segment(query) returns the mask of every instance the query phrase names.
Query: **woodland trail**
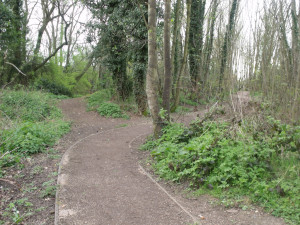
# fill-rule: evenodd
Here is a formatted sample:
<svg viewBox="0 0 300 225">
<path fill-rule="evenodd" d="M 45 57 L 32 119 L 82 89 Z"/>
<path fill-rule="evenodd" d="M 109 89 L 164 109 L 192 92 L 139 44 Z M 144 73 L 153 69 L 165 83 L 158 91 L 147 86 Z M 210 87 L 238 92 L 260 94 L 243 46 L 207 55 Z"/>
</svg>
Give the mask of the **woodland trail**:
<svg viewBox="0 0 300 225">
<path fill-rule="evenodd" d="M 80 225 L 84 224 L 99 225 L 122 225 L 130 224 L 135 225 L 156 225 L 196 224 L 212 224 L 216 225 L 235 224 L 270 224 L 274 225 L 285 224 L 281 219 L 275 218 L 256 209 L 249 211 L 243 211 L 239 209 L 228 209 L 210 204 L 213 199 L 207 195 L 196 199 L 185 198 L 174 185 L 167 184 L 162 181 L 158 181 L 139 164 L 144 155 L 136 150 L 138 146 L 146 135 L 152 133 L 151 123 L 149 119 L 134 116 L 130 120 L 102 118 L 93 112 L 86 112 L 84 99 L 70 99 L 61 101 L 61 107 L 67 118 L 73 121 L 72 131 L 66 138 L 70 143 L 60 165 L 58 183 L 59 187 L 56 198 L 55 223 L 61 225 Z"/>
</svg>

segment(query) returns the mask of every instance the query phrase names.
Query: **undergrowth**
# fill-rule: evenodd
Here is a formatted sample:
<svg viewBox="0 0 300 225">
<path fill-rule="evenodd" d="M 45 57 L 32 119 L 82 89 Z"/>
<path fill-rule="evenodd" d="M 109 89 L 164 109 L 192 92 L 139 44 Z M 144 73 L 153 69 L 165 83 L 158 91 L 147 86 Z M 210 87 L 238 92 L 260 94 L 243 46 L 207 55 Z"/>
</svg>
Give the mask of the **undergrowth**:
<svg viewBox="0 0 300 225">
<path fill-rule="evenodd" d="M 156 140 L 148 140 L 141 148 L 145 150 L 151 150 L 151 154 L 154 160 L 153 167 L 157 174 L 163 178 L 177 182 L 190 182 L 190 186 L 199 193 L 209 192 L 223 199 L 229 199 L 233 202 L 244 197 L 254 203 L 259 204 L 276 216 L 282 217 L 292 224 L 300 224 L 300 126 L 291 126 L 269 117 L 261 121 L 246 119 L 237 123 L 219 122 L 211 120 L 195 121 L 189 128 L 181 124 L 171 124 L 164 128 L 162 136 Z M 240 206 L 245 204 L 241 202 Z"/>
<path fill-rule="evenodd" d="M 88 101 L 87 106 L 88 106 L 88 110 L 96 110 L 101 104 L 105 102 L 110 101 L 110 100 L 112 96 L 109 90 L 105 89 L 98 91 L 92 94 L 88 97 Z"/>
<path fill-rule="evenodd" d="M 69 123 L 62 120 L 62 113 L 55 105 L 55 100 L 52 95 L 36 91 L 32 92 L 22 91 L 3 91 L 0 95 L 0 173 L 0 177 L 3 172 L 3 168 L 17 164 L 25 156 L 41 152 L 54 145 L 57 140 L 64 134 L 68 132 L 70 127 Z"/>
<path fill-rule="evenodd" d="M 122 118 L 129 119 L 129 116 L 124 113 L 120 108 L 120 106 L 114 103 L 108 102 L 104 102 L 97 108 L 97 112 L 102 116 L 114 118 Z"/>
<path fill-rule="evenodd" d="M 122 118 L 129 119 L 129 116 L 125 113 L 123 111 L 119 105 L 110 101 L 112 97 L 111 93 L 108 89 L 104 89 L 102 90 L 94 93 L 88 97 L 88 102 L 87 104 L 88 110 L 94 110 L 98 112 L 101 116 L 113 118 Z M 125 104 L 123 101 L 123 108 L 128 109 L 128 111 L 132 111 L 132 107 L 127 106 L 130 104 Z"/>
</svg>

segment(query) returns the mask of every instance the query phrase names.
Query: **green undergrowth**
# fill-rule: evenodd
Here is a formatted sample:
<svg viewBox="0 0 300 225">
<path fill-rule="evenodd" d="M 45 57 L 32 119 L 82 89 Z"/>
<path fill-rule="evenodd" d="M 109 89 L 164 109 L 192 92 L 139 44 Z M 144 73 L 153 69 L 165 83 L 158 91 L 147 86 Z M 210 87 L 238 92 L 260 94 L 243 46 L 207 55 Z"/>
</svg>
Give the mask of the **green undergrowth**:
<svg viewBox="0 0 300 225">
<path fill-rule="evenodd" d="M 103 90 L 98 91 L 94 93 L 89 96 L 88 96 L 87 100 L 87 104 L 88 110 L 92 111 L 97 109 L 103 103 L 111 100 L 112 96 L 111 91 L 107 89 L 103 89 Z"/>
<path fill-rule="evenodd" d="M 0 173 L 0 177 L 3 172 L 2 169 L 5 167 L 11 166 L 19 162 L 23 157 L 41 152 L 54 145 L 61 136 L 69 131 L 70 127 L 69 123 L 62 120 L 62 113 L 55 105 L 56 100 L 54 99 L 52 95 L 36 91 L 31 92 L 27 91 L 7 91 L 9 90 L 0 92 Z"/>
<path fill-rule="evenodd" d="M 121 109 L 120 105 L 113 102 L 111 102 L 112 95 L 110 91 L 106 89 L 102 90 L 94 93 L 88 97 L 87 106 L 88 110 L 92 111 L 90 110 L 96 111 L 102 116 L 110 118 L 120 118 L 129 119 L 129 116 Z M 124 102 L 121 104 L 124 109 L 129 111 L 133 108 L 128 106 L 129 105 Z"/>
<path fill-rule="evenodd" d="M 270 117 L 258 121 L 251 119 L 245 119 L 236 123 L 218 122 L 209 119 L 193 122 L 188 128 L 181 124 L 171 124 L 164 128 L 162 136 L 156 140 L 149 139 L 140 149 L 145 150 L 150 150 L 153 158 L 153 167 L 156 173 L 162 178 L 176 182 L 189 182 L 192 189 L 199 193 L 211 193 L 220 198 L 225 205 L 240 206 L 246 210 L 245 202 L 253 204 L 259 204 L 276 216 L 282 217 L 291 224 L 300 224 L 300 127 L 287 125 Z"/>
<path fill-rule="evenodd" d="M 108 102 L 104 102 L 97 108 L 97 112 L 102 116 L 113 118 L 120 118 L 129 119 L 129 116 L 124 113 L 121 109 L 120 106 L 114 103 Z"/>
</svg>

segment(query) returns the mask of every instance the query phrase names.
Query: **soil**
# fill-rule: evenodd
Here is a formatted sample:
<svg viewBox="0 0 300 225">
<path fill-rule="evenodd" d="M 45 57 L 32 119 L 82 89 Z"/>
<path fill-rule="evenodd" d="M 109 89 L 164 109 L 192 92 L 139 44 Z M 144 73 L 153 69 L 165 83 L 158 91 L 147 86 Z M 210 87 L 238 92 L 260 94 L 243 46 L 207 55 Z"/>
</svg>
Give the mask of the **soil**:
<svg viewBox="0 0 300 225">
<path fill-rule="evenodd" d="M 218 225 L 229 224 L 285 224 L 282 219 L 276 218 L 264 212 L 258 208 L 253 208 L 245 211 L 237 208 L 230 209 L 214 204 L 215 199 L 209 196 L 202 196 L 197 198 L 186 196 L 185 185 L 177 185 L 159 180 L 152 171 L 148 163 L 148 153 L 139 151 L 138 148 L 152 130 L 150 119 L 131 115 L 131 120 L 102 118 L 96 112 L 86 112 L 85 100 L 80 98 L 63 100 L 60 105 L 67 119 L 72 121 L 72 131 L 62 138 L 55 148 L 51 149 L 45 154 L 39 154 L 27 159 L 22 160 L 22 168 L 8 168 L 4 179 L 0 179 L 1 212 L 4 213 L 8 204 L 23 197 L 33 204 L 29 207 L 22 205 L 18 206 L 21 215 L 30 208 L 33 214 L 26 216 L 21 224 L 98 224 L 195 224 L 193 223 Z M 175 120 L 183 122 L 190 121 L 197 116 L 202 117 L 205 109 L 186 115 L 174 115 Z M 53 192 L 48 196 L 41 196 L 46 187 L 45 182 L 52 181 L 50 185 L 56 185 L 57 174 L 59 187 L 55 197 Z M 3 224 L 12 224 L 11 220 Z"/>
</svg>

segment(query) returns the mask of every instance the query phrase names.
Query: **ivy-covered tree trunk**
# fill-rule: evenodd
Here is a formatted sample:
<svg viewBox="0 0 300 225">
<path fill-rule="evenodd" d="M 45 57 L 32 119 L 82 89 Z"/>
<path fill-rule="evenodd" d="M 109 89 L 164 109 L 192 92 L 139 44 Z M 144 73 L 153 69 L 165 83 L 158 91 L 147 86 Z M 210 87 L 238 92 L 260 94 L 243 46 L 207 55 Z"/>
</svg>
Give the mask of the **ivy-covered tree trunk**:
<svg viewBox="0 0 300 225">
<path fill-rule="evenodd" d="M 148 104 L 150 111 L 153 123 L 154 135 L 155 139 L 159 137 L 162 127 L 162 120 L 159 114 L 158 90 L 158 76 L 157 72 L 158 66 L 157 62 L 156 39 L 156 0 L 148 0 L 148 66 L 146 84 L 146 89 Z"/>
<path fill-rule="evenodd" d="M 134 30 L 132 33 L 133 38 L 133 42 L 131 46 L 131 52 L 133 64 L 133 90 L 139 113 L 142 115 L 147 115 L 147 97 L 145 89 L 146 83 L 146 78 L 148 58 L 148 53 L 147 38 L 148 40 L 147 33 L 147 20 L 146 22 L 147 14 L 147 0 L 137 0 L 138 8 L 137 12 L 133 16 L 133 20 L 136 25 Z"/>
<path fill-rule="evenodd" d="M 180 34 L 179 29 L 180 31 L 180 20 L 182 4 L 182 0 L 177 0 L 174 7 L 175 15 L 174 19 L 173 32 L 172 46 L 171 53 L 171 60 L 172 66 L 171 66 L 173 82 L 172 80 L 172 95 L 175 99 L 175 90 L 176 80 L 176 76 L 178 72 L 179 60 L 179 52 L 180 44 L 179 40 Z"/>
<path fill-rule="evenodd" d="M 219 92 L 221 93 L 223 89 L 223 83 L 225 72 L 226 66 L 227 68 L 228 51 L 230 50 L 232 38 L 234 33 L 234 29 L 236 17 L 240 0 L 233 0 L 230 13 L 229 21 L 226 31 L 223 45 L 222 49 L 221 58 L 221 63 L 219 81 Z"/>
<path fill-rule="evenodd" d="M 147 45 L 143 45 L 142 47 L 140 46 L 136 46 L 140 48 L 135 50 L 135 54 L 133 58 L 133 84 L 134 82 L 133 88 L 136 102 L 138 106 L 139 113 L 142 115 L 147 115 L 147 98 L 145 90 L 146 72 L 148 53 Z"/>
<path fill-rule="evenodd" d="M 203 45 L 203 36 L 204 16 L 205 10 L 206 0 L 198 0 L 196 1 L 192 1 L 191 10 L 191 18 L 189 36 L 189 58 L 190 74 L 193 87 L 193 89 L 196 93 L 198 89 L 198 84 L 199 80 L 204 78 L 200 78 L 201 75 L 200 70 L 201 72 Z"/>
<path fill-rule="evenodd" d="M 185 40 L 184 53 L 181 66 L 179 72 L 177 76 L 176 87 L 175 97 L 173 105 L 171 111 L 174 112 L 178 106 L 179 105 L 180 97 L 181 81 L 181 77 L 185 69 L 187 61 L 188 52 L 189 34 L 190 25 L 191 15 L 191 4 L 192 0 L 187 0 L 187 20 L 185 36 Z"/>
<path fill-rule="evenodd" d="M 13 13 L 13 17 L 11 20 L 12 29 L 13 36 L 13 40 L 9 40 L 7 41 L 11 43 L 7 52 L 7 54 L 13 53 L 11 55 L 11 57 L 6 58 L 15 66 L 9 66 L 9 68 L 7 72 L 7 82 L 11 82 L 13 79 L 17 78 L 18 81 L 24 83 L 25 81 L 25 77 L 23 76 L 21 77 L 15 67 L 20 68 L 25 59 L 24 57 L 23 59 L 24 54 L 22 52 L 23 48 L 24 49 L 23 45 L 25 44 L 25 40 L 23 40 L 23 25 L 24 21 L 23 16 L 23 11 L 22 7 L 23 3 L 23 0 L 16 0 L 5 4 L 10 5 Z"/>
<path fill-rule="evenodd" d="M 206 39 L 203 53 L 202 70 L 203 77 L 202 88 L 203 93 L 206 88 L 207 81 L 211 62 L 211 57 L 213 48 L 214 34 L 216 18 L 217 9 L 219 2 L 219 0 L 213 0 L 212 7 L 209 24 L 210 24 L 209 29 L 209 35 L 207 35 Z"/>
</svg>

